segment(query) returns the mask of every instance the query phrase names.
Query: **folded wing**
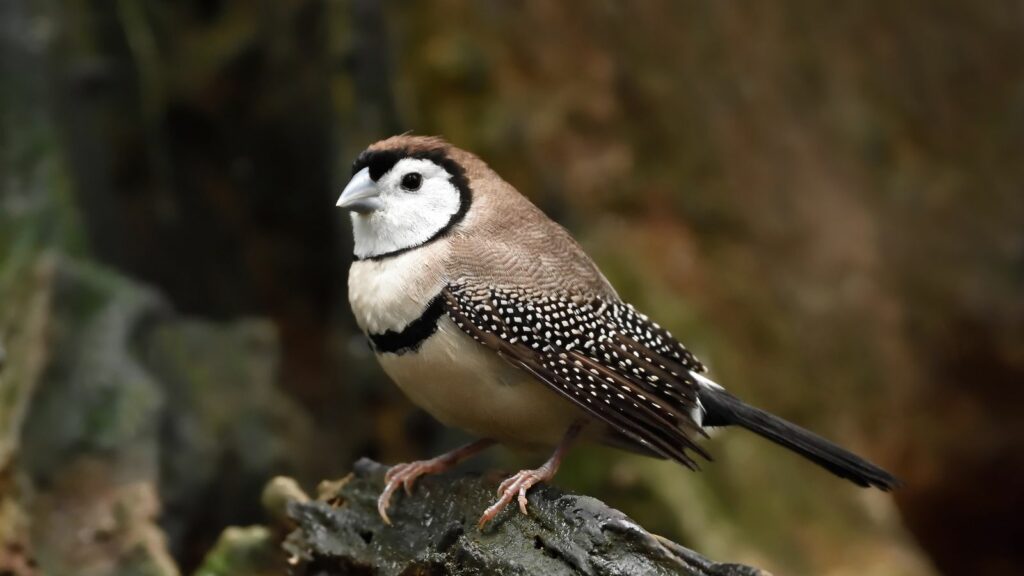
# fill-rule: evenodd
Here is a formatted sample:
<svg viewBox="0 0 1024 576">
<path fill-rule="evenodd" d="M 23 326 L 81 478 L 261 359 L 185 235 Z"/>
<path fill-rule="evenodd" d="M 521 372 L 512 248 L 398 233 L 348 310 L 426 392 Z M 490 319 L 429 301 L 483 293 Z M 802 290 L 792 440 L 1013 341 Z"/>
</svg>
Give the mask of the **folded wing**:
<svg viewBox="0 0 1024 576">
<path fill-rule="evenodd" d="M 637 449 L 670 458 L 694 469 L 698 466 L 688 451 L 710 458 L 692 439 L 705 434 L 694 416 L 700 409 L 697 397 L 698 385 L 690 371 L 703 369 L 699 362 L 664 330 L 623 302 L 602 297 L 558 296 L 491 287 L 464 281 L 450 284 L 443 293 L 447 314 L 462 330 L 512 364 L 523 369 L 633 443 Z"/>
</svg>

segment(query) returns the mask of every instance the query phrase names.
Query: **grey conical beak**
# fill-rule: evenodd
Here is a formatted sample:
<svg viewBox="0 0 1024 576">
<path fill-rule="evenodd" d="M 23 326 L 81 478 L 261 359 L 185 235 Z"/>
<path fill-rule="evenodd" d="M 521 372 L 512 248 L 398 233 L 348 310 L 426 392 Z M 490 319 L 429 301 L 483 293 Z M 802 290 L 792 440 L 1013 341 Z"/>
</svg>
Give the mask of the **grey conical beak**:
<svg viewBox="0 0 1024 576">
<path fill-rule="evenodd" d="M 368 214 L 378 209 L 382 206 L 379 196 L 379 191 L 376 184 L 371 178 L 368 166 L 355 174 L 344 189 L 338 201 L 336 206 L 362 214 Z"/>
</svg>

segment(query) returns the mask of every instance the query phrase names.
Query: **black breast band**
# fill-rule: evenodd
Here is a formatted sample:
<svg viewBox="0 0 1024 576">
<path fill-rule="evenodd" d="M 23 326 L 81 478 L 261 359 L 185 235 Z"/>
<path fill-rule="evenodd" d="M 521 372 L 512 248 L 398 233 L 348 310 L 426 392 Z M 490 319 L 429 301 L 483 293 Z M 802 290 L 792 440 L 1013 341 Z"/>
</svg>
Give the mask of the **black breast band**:
<svg viewBox="0 0 1024 576">
<path fill-rule="evenodd" d="M 445 304 L 441 294 L 433 298 L 422 314 L 417 318 L 409 323 L 399 332 L 389 330 L 379 334 L 368 334 L 372 348 L 379 353 L 392 353 L 400 355 L 409 352 L 416 352 L 424 341 L 436 332 L 439 319 L 445 312 Z"/>
</svg>

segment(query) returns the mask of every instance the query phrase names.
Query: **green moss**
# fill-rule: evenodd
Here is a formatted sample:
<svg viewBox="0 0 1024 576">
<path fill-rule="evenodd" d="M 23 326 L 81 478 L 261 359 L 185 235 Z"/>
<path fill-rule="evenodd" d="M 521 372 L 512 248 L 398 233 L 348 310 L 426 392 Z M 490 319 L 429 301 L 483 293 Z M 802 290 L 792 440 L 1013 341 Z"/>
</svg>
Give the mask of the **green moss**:
<svg viewBox="0 0 1024 576">
<path fill-rule="evenodd" d="M 194 576 L 244 576 L 277 575 L 285 572 L 283 553 L 276 538 L 271 530 L 261 526 L 251 527 L 229 527 L 221 535 L 214 547 L 208 552 L 199 568 L 194 572 Z"/>
</svg>

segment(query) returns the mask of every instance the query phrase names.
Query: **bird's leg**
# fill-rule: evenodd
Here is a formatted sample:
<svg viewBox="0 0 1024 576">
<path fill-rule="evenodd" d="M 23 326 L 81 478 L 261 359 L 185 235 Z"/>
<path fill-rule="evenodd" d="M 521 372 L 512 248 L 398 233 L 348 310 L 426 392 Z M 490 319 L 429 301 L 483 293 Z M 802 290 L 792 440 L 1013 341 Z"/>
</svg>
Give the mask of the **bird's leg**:
<svg viewBox="0 0 1024 576">
<path fill-rule="evenodd" d="M 557 472 L 563 458 L 584 426 L 583 422 L 576 422 L 569 428 L 552 455 L 541 467 L 533 470 L 522 470 L 502 482 L 497 492 L 501 496 L 495 503 L 485 510 L 478 523 L 480 529 L 495 517 L 517 496 L 520 510 L 524 515 L 528 514 L 526 493 L 530 488 L 539 483 L 551 480 Z"/>
<path fill-rule="evenodd" d="M 496 441 L 488 439 L 481 439 L 431 459 L 406 463 L 396 464 L 385 473 L 385 487 L 378 499 L 378 512 L 386 524 L 391 524 L 387 511 L 391 497 L 399 486 L 403 486 L 407 495 L 411 495 L 414 484 L 417 478 L 424 475 L 442 472 L 493 445 Z"/>
</svg>

